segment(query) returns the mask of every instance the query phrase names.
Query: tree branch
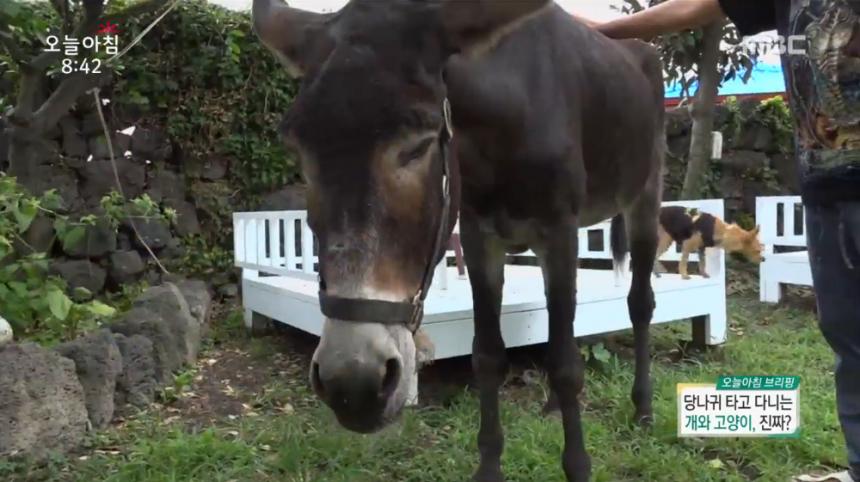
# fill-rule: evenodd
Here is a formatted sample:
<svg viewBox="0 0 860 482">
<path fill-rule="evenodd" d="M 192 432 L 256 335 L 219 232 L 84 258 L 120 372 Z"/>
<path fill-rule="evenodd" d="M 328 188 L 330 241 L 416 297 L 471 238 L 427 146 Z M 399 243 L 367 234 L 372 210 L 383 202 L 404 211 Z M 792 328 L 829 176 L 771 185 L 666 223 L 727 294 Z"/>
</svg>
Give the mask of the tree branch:
<svg viewBox="0 0 860 482">
<path fill-rule="evenodd" d="M 106 73 L 95 75 L 78 72 L 67 77 L 33 115 L 31 124 L 31 128 L 37 132 L 45 132 L 54 126 L 72 107 L 77 100 L 89 90 L 102 85 L 111 78 Z"/>
<path fill-rule="evenodd" d="M 86 19 L 79 25 L 74 34 L 74 38 L 81 38 L 95 33 L 100 23 L 109 21 L 114 23 L 119 22 L 128 18 L 147 13 L 156 10 L 166 4 L 168 0 L 144 0 L 128 7 L 117 13 L 109 15 L 101 16 L 101 10 L 99 16 L 93 18 L 88 15 Z M 37 73 L 41 73 L 61 58 L 61 52 L 43 52 L 30 62 L 26 67 L 27 71 L 31 69 Z"/>
</svg>

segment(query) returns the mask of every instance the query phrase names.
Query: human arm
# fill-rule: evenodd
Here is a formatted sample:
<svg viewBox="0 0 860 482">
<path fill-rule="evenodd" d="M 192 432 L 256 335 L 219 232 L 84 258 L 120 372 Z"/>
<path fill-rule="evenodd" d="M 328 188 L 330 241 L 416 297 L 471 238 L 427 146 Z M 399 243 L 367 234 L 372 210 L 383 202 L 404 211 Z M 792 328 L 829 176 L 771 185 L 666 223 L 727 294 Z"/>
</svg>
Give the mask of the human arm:
<svg viewBox="0 0 860 482">
<path fill-rule="evenodd" d="M 633 14 L 603 23 L 590 22 L 590 26 L 612 38 L 632 38 L 649 39 L 662 34 L 675 32 L 691 28 L 696 28 L 712 22 L 724 20 L 725 16 L 719 0 L 668 0 L 668 1 Z M 751 1 L 763 1 L 761 0 L 747 0 Z"/>
</svg>

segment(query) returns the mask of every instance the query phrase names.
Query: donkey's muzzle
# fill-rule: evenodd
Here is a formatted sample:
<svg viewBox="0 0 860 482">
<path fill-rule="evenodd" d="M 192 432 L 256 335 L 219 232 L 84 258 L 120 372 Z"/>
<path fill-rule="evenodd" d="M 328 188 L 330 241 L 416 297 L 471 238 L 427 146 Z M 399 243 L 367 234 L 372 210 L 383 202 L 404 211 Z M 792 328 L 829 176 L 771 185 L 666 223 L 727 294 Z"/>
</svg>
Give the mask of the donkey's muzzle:
<svg viewBox="0 0 860 482">
<path fill-rule="evenodd" d="M 311 369 L 311 383 L 315 392 L 334 412 L 341 425 L 349 430 L 361 433 L 375 432 L 386 424 L 389 404 L 401 378 L 402 366 L 399 356 L 396 351 L 390 354 L 379 353 L 370 360 L 358 360 L 352 357 L 339 357 L 335 359 L 313 361 Z"/>
</svg>

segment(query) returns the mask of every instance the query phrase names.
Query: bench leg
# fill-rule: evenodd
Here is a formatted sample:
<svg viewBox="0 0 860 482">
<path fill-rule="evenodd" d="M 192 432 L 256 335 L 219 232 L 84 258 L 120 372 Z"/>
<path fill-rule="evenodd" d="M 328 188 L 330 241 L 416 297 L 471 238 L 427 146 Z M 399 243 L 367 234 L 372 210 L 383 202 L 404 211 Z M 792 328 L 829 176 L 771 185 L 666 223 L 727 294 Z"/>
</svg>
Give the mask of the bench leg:
<svg viewBox="0 0 860 482">
<path fill-rule="evenodd" d="M 692 318 L 692 331 L 693 345 L 700 348 L 722 344 L 726 341 L 727 322 L 726 321 L 725 311 Z"/>
<path fill-rule="evenodd" d="M 777 281 L 772 281 L 764 276 L 760 276 L 760 301 L 764 303 L 779 303 L 782 296 L 782 285 Z"/>
<path fill-rule="evenodd" d="M 418 390 L 418 373 L 416 372 L 411 378 L 405 406 L 409 407 L 413 407 L 418 405 L 418 399 L 419 395 Z"/>
<path fill-rule="evenodd" d="M 269 318 L 261 314 L 255 312 L 250 309 L 246 308 L 244 315 L 245 327 L 252 336 L 257 336 L 264 335 L 271 332 L 273 329 L 273 321 Z"/>
</svg>

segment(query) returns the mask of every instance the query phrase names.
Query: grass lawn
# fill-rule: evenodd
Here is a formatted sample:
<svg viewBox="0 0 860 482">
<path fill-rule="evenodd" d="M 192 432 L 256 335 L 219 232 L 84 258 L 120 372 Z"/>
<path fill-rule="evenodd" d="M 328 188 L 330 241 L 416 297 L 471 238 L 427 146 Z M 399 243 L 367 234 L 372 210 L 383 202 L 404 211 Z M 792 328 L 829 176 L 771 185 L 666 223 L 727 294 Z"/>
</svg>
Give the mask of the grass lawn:
<svg viewBox="0 0 860 482">
<path fill-rule="evenodd" d="M 348 433 L 336 426 L 331 414 L 308 393 L 305 368 L 312 340 L 303 339 L 301 349 L 274 337 L 249 340 L 238 334 L 236 316 L 231 316 L 232 329 L 218 328 L 214 344 L 203 355 L 199 368 L 178 377 L 176 389 L 166 393 L 166 402 L 124 420 L 90 439 L 85 450 L 41 465 L 0 461 L 0 480 L 134 481 L 439 482 L 468 480 L 476 464 L 477 399 L 466 383 L 469 360 L 454 360 L 430 366 L 428 394 L 421 407 L 407 412 L 401 422 L 378 435 L 365 436 Z M 606 343 L 613 355 L 607 362 L 592 363 L 587 373 L 584 421 L 595 481 L 786 481 L 797 473 L 845 464 L 843 445 L 835 414 L 831 353 L 818 331 L 812 311 L 801 307 L 765 307 L 748 295 L 732 296 L 730 302 L 731 333 L 726 346 L 703 353 L 684 353 L 683 341 L 691 336 L 688 322 L 654 328 L 655 425 L 649 433 L 630 425 L 632 366 L 628 353 L 632 337 L 623 334 Z M 725 374 L 796 374 L 801 376 L 802 436 L 798 439 L 676 439 L 676 382 L 710 382 Z M 546 386 L 542 376 L 535 376 L 529 350 L 514 352 L 514 368 L 502 394 L 506 447 L 503 464 L 508 481 L 564 481 L 559 462 L 562 434 L 559 418 L 540 416 Z M 448 375 L 458 382 L 442 384 L 435 381 Z"/>
</svg>

